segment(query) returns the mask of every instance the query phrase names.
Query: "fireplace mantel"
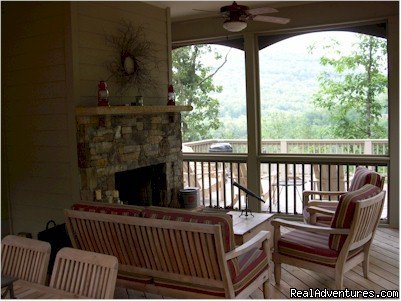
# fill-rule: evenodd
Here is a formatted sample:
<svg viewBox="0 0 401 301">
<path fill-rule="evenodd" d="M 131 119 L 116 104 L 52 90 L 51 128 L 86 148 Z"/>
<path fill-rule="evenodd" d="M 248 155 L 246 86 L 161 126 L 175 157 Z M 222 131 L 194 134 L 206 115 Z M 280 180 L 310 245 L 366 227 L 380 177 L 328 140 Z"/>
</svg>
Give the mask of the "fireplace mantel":
<svg viewBox="0 0 401 301">
<path fill-rule="evenodd" d="M 75 111 L 77 116 L 103 115 L 125 115 L 146 114 L 169 113 L 175 113 L 185 111 L 191 111 L 193 106 L 112 106 L 108 107 L 104 106 L 95 106 L 93 107 L 77 107 Z"/>
</svg>

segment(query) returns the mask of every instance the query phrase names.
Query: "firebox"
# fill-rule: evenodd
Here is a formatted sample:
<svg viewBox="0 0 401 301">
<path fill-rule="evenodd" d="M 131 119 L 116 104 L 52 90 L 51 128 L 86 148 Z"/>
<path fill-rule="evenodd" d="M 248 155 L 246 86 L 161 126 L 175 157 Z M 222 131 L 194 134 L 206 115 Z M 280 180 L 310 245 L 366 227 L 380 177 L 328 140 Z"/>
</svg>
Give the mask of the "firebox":
<svg viewBox="0 0 401 301">
<path fill-rule="evenodd" d="M 166 168 L 165 162 L 160 164 L 147 166 L 131 170 L 119 172 L 115 173 L 115 187 L 119 192 L 120 200 L 131 205 L 152 206 L 158 206 L 165 201 L 167 191 Z"/>
</svg>

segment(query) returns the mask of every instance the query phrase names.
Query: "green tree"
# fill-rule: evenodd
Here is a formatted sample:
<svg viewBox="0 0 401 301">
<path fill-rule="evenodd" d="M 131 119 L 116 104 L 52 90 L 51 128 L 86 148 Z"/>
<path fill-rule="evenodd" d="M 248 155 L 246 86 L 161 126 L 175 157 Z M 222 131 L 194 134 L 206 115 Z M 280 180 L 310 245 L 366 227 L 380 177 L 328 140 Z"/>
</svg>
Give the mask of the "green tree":
<svg viewBox="0 0 401 301">
<path fill-rule="evenodd" d="M 385 94 L 387 88 L 386 63 L 387 54 L 386 47 L 386 41 L 383 39 L 360 34 L 351 54 L 347 55 L 342 54 L 338 47 L 339 43 L 335 41 L 324 48 L 329 52 L 333 51 L 332 56 L 324 56 L 319 59 L 323 66 L 331 67 L 330 72 L 323 72 L 319 77 L 319 83 L 320 87 L 318 91 L 314 96 L 314 104 L 322 108 L 327 109 L 330 115 L 332 123 L 332 129 L 334 137 L 351 139 L 374 138 L 386 138 L 387 127 L 383 125 L 382 116 L 386 109 L 387 105 L 387 98 L 383 100 L 383 94 Z"/>
<path fill-rule="evenodd" d="M 214 85 L 213 81 L 213 77 L 227 61 L 227 54 L 222 64 L 217 68 L 206 66 L 202 60 L 202 56 L 213 53 L 212 48 L 208 45 L 193 45 L 179 48 L 173 51 L 172 57 L 173 59 L 173 83 L 176 94 L 176 100 L 177 104 L 183 105 L 187 104 L 193 106 L 193 110 L 182 115 L 183 129 L 183 141 L 186 142 L 211 138 L 211 130 L 219 128 L 221 123 L 219 119 L 219 102 L 216 98 L 210 97 L 211 92 L 221 93 L 223 87 Z M 214 51 L 214 56 L 217 61 L 223 57 L 218 53 Z"/>
</svg>

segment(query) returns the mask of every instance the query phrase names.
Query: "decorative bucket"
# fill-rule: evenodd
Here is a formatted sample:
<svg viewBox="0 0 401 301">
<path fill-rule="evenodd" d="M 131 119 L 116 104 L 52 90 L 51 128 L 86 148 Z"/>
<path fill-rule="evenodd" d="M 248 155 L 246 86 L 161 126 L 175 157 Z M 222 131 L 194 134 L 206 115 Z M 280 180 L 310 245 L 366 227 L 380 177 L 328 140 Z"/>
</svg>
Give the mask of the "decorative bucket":
<svg viewBox="0 0 401 301">
<path fill-rule="evenodd" d="M 192 209 L 197 207 L 198 205 L 199 188 L 197 187 L 187 187 L 189 188 L 182 189 L 180 190 L 180 194 L 181 204 L 183 204 L 186 209 Z"/>
</svg>

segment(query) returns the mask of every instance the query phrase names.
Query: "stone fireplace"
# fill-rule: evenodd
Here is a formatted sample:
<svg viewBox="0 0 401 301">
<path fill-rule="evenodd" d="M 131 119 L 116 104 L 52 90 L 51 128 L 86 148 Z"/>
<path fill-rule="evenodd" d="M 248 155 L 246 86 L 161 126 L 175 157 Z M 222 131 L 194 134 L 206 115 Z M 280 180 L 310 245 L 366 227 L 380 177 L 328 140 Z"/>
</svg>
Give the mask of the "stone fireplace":
<svg viewBox="0 0 401 301">
<path fill-rule="evenodd" d="M 120 190 L 120 199 L 130 204 L 162 206 L 178 206 L 178 192 L 182 185 L 181 116 L 179 111 L 190 110 L 190 107 L 161 107 L 108 107 L 76 108 L 78 161 L 81 183 L 81 201 L 94 201 L 95 190 L 101 190 L 104 199 L 112 195 L 113 190 Z"/>
</svg>

